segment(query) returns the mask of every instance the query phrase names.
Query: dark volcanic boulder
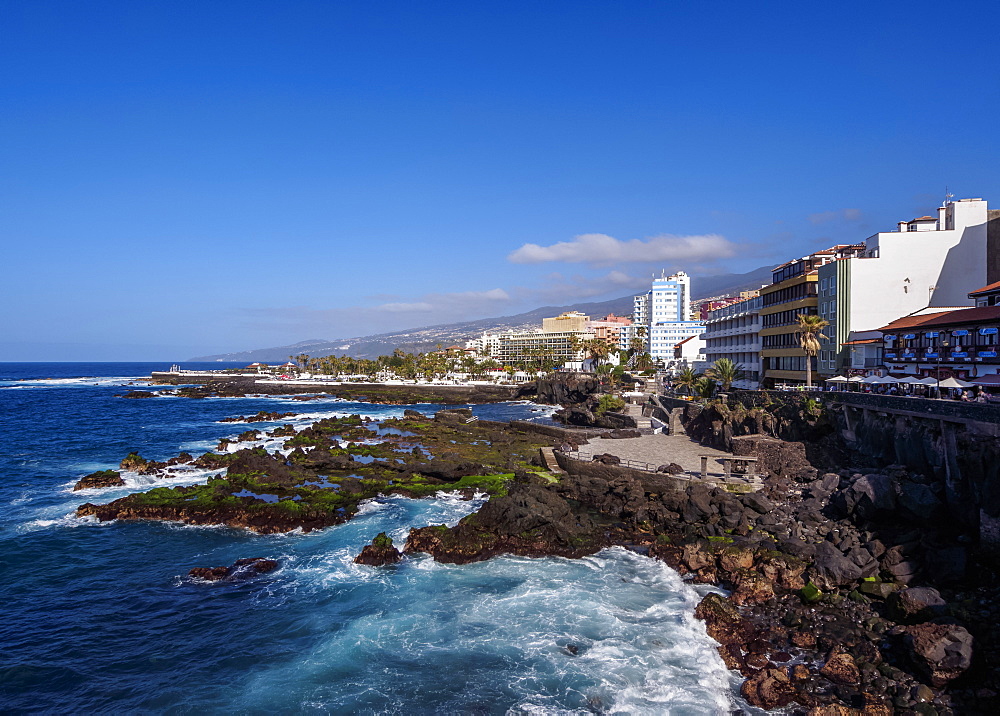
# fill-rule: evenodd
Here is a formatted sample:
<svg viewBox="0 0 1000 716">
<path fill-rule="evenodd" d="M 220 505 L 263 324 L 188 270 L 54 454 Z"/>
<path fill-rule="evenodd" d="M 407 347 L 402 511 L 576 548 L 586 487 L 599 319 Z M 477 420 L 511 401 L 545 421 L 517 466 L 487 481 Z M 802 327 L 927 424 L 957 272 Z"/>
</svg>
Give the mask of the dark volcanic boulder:
<svg viewBox="0 0 1000 716">
<path fill-rule="evenodd" d="M 237 560 L 231 567 L 196 567 L 189 571 L 189 577 L 212 581 L 219 581 L 223 580 L 234 581 L 248 579 L 258 575 L 270 572 L 278 568 L 279 564 L 277 561 L 264 558 L 245 558 Z"/>
<path fill-rule="evenodd" d="M 890 476 L 880 474 L 870 474 L 856 477 L 847 487 L 835 493 L 831 499 L 831 504 L 843 515 L 853 517 L 857 520 L 869 520 L 892 514 L 896 508 L 896 491 Z"/>
<path fill-rule="evenodd" d="M 747 435 L 732 438 L 732 451 L 735 456 L 757 457 L 757 470 L 764 474 L 782 477 L 796 477 L 806 469 L 812 467 L 806 457 L 805 447 L 803 443 L 780 440 L 766 435 Z"/>
<path fill-rule="evenodd" d="M 635 419 L 628 415 L 621 413 L 608 411 L 595 418 L 594 423 L 597 427 L 608 428 L 616 430 L 635 429 L 637 426 Z M 637 432 L 635 436 L 639 436 Z"/>
<path fill-rule="evenodd" d="M 947 624 L 921 624 L 907 628 L 904 641 L 908 649 L 911 660 L 929 678 L 932 685 L 940 687 L 955 679 L 971 665 L 973 646 L 973 638 L 964 627 Z"/>
<path fill-rule="evenodd" d="M 886 602 L 890 617 L 895 621 L 907 624 L 913 624 L 944 615 L 947 604 L 936 589 L 928 587 L 914 587 L 898 590 L 889 595 Z"/>
<path fill-rule="evenodd" d="M 596 418 L 590 410 L 585 405 L 581 404 L 565 408 L 555 413 L 552 418 L 569 425 L 584 426 L 594 426 Z"/>
<path fill-rule="evenodd" d="M 641 437 L 641 433 L 636 430 L 615 429 L 606 434 L 605 437 L 616 439 L 623 439 Z"/>
<path fill-rule="evenodd" d="M 366 545 L 361 552 L 354 560 L 355 563 L 371 566 L 380 566 L 397 563 L 401 560 L 402 554 L 394 547 L 392 539 L 382 532 L 375 537 L 370 545 Z"/>
<path fill-rule="evenodd" d="M 74 487 L 74 491 L 86 489 L 101 488 L 124 486 L 125 484 L 118 471 L 109 470 L 95 472 L 85 476 L 78 481 Z"/>
<path fill-rule="evenodd" d="M 593 457 L 593 462 L 599 462 L 606 465 L 619 465 L 621 462 L 620 458 L 610 453 L 604 453 Z"/>
<path fill-rule="evenodd" d="M 586 402 L 588 398 L 600 390 L 600 384 L 598 379 L 594 374 L 582 373 L 556 372 L 542 377 L 537 382 L 536 390 L 537 394 L 536 401 L 540 403 L 566 405 L 576 405 Z"/>
<path fill-rule="evenodd" d="M 463 423 L 474 418 L 471 409 L 465 408 L 457 408 L 455 409 L 447 409 L 436 412 L 434 416 L 434 420 L 447 423 Z"/>
<path fill-rule="evenodd" d="M 788 705 L 795 699 L 796 691 L 785 668 L 765 668 L 748 678 L 741 686 L 741 694 L 749 704 L 766 710 L 770 710 Z"/>
<path fill-rule="evenodd" d="M 456 527 L 433 526 L 411 530 L 404 549 L 405 553 L 424 552 L 432 555 L 437 561 L 460 564 L 487 559 L 500 554 L 516 554 L 526 556 L 558 555 L 577 558 L 597 551 L 608 543 L 584 509 L 576 510 L 567 501 L 545 486 L 529 479 L 511 482 L 508 495 L 492 497 L 478 512 L 463 518 Z"/>
<path fill-rule="evenodd" d="M 655 472 L 662 473 L 673 475 L 683 474 L 685 471 L 683 467 L 676 463 L 668 463 L 670 464 L 660 465 Z"/>
<path fill-rule="evenodd" d="M 754 631 L 749 621 L 742 616 L 736 606 L 724 596 L 714 593 L 710 593 L 704 597 L 695 610 L 695 617 L 704 621 L 708 635 L 723 645 L 733 644 L 742 645 L 748 643 L 751 639 Z"/>
<path fill-rule="evenodd" d="M 146 459 L 141 457 L 137 452 L 132 452 L 122 459 L 119 466 L 121 470 L 139 472 L 145 468 L 148 463 Z"/>
<path fill-rule="evenodd" d="M 150 398 L 155 396 L 155 393 L 147 391 L 132 390 L 122 396 L 122 397 L 130 399 L 137 399 Z"/>
<path fill-rule="evenodd" d="M 911 482 L 901 482 L 900 487 L 900 493 L 898 499 L 901 512 L 915 522 L 922 525 L 940 515 L 943 511 L 944 506 L 928 485 Z"/>
<path fill-rule="evenodd" d="M 862 577 L 862 569 L 842 553 L 831 543 L 824 541 L 817 545 L 814 560 L 812 581 L 821 589 L 832 589 L 856 581 Z"/>
<path fill-rule="evenodd" d="M 829 657 L 826 664 L 820 669 L 820 673 L 834 683 L 845 685 L 858 684 L 861 680 L 860 671 L 852 656 L 838 647 Z"/>
</svg>

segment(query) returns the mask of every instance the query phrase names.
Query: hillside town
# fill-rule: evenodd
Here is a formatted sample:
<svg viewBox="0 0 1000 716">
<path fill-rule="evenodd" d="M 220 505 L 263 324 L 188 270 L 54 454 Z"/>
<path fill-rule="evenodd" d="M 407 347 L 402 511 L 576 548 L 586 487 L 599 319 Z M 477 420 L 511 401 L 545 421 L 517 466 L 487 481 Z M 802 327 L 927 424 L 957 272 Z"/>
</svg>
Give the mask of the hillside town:
<svg viewBox="0 0 1000 716">
<path fill-rule="evenodd" d="M 772 283 L 735 294 L 692 300 L 692 277 L 682 271 L 653 278 L 649 290 L 634 297 L 633 315 L 592 317 L 574 310 L 543 319 L 540 327 L 486 332 L 477 338 L 408 359 L 401 352 L 376 362 L 350 358 L 294 356 L 284 366 L 250 365 L 248 370 L 287 379 L 525 383 L 554 370 L 595 372 L 619 379 L 626 373 L 656 379 L 661 386 L 686 386 L 690 392 L 712 393 L 719 381 L 701 381 L 718 364 L 729 365 L 727 387 L 752 390 L 815 387 L 826 389 L 987 399 L 988 389 L 1000 389 L 1000 210 L 990 210 L 982 198 L 945 201 L 935 215 L 900 221 L 893 230 L 846 242 L 783 262 L 772 270 Z"/>
</svg>

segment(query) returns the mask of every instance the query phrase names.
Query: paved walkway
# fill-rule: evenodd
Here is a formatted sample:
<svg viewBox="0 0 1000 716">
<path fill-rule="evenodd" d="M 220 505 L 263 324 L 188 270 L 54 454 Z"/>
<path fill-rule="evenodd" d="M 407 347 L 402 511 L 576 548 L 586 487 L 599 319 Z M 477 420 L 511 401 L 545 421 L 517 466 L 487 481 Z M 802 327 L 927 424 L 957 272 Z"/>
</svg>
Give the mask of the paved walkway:
<svg viewBox="0 0 1000 716">
<path fill-rule="evenodd" d="M 582 453 L 599 454 L 609 453 L 618 457 L 622 460 L 631 460 L 649 463 L 657 466 L 677 462 L 687 473 L 700 475 L 701 465 L 700 455 L 728 456 L 730 453 L 706 447 L 684 435 L 651 434 L 638 437 L 621 439 L 599 438 L 590 439 L 587 445 L 582 445 L 580 449 Z M 710 460 L 708 466 L 709 475 L 723 476 L 722 464 L 716 460 Z"/>
</svg>

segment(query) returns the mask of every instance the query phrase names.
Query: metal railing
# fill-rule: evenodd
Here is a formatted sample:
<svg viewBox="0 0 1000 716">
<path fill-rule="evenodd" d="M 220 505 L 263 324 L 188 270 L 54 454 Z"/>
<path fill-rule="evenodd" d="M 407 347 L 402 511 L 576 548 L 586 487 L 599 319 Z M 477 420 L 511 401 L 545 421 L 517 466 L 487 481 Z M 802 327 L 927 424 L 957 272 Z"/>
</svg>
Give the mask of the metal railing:
<svg viewBox="0 0 1000 716">
<path fill-rule="evenodd" d="M 686 472 L 675 474 L 663 473 L 673 479 L 703 482 L 717 484 L 727 490 L 741 492 L 754 491 L 764 484 L 759 476 L 752 479 L 734 476 L 729 478 L 722 476 L 712 475 L 707 478 L 703 479 L 700 472 L 684 471 Z M 649 463 L 631 460 L 622 460 L 613 466 L 625 467 L 651 473 L 657 473 L 657 466 Z M 566 458 L 583 462 L 593 462 L 595 454 L 576 451 L 563 451 L 559 451 Z"/>
</svg>

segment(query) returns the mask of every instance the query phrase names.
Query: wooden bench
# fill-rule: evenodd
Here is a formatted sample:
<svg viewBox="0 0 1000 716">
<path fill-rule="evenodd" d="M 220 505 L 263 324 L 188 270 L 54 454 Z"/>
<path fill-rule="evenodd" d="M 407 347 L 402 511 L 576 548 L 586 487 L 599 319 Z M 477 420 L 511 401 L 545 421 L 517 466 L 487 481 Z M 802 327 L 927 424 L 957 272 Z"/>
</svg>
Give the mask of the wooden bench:
<svg viewBox="0 0 1000 716">
<path fill-rule="evenodd" d="M 753 457 L 727 455 L 701 455 L 701 477 L 704 479 L 708 477 L 708 462 L 710 459 L 723 461 L 724 478 L 731 478 L 734 465 L 744 466 L 746 468 L 745 477 L 749 480 L 753 480 L 757 478 L 756 464 L 759 458 Z"/>
</svg>

